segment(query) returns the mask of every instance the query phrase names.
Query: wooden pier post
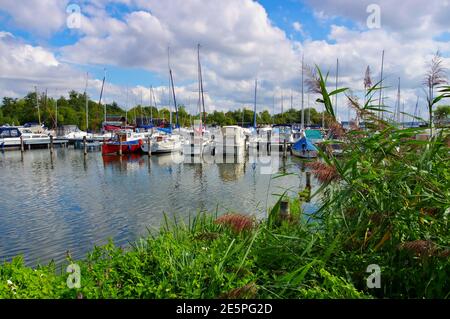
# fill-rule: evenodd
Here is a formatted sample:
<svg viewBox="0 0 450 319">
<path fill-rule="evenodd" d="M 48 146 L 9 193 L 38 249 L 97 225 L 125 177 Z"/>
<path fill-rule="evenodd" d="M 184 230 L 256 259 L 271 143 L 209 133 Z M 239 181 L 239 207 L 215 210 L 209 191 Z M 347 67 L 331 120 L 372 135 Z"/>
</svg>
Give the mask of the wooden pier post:
<svg viewBox="0 0 450 319">
<path fill-rule="evenodd" d="M 122 140 L 120 135 L 119 138 L 119 150 L 118 155 L 121 156 L 122 156 Z"/>
<path fill-rule="evenodd" d="M 22 154 L 24 151 L 24 145 L 23 136 L 20 136 L 21 150 Z"/>
<path fill-rule="evenodd" d="M 50 153 L 53 154 L 54 150 L 53 140 L 53 136 L 51 134 L 50 137 Z"/>
<path fill-rule="evenodd" d="M 284 139 L 283 144 L 283 158 L 287 158 L 287 143 L 286 139 Z"/>
<path fill-rule="evenodd" d="M 148 155 L 150 158 L 151 154 L 151 139 L 149 135 L 147 138 L 148 151 Z"/>
<path fill-rule="evenodd" d="M 86 136 L 83 136 L 83 148 L 84 156 L 88 155 L 87 154 L 87 145 Z"/>
<path fill-rule="evenodd" d="M 306 172 L 306 188 L 310 189 L 311 187 L 311 172 Z"/>
</svg>

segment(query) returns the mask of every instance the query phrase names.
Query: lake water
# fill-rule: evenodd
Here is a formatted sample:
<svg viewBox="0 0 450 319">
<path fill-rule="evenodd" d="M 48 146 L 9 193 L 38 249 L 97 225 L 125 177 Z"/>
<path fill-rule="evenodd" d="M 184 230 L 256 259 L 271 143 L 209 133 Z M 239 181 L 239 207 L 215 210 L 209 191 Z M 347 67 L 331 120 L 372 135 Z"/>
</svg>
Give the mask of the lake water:
<svg viewBox="0 0 450 319">
<path fill-rule="evenodd" d="M 84 258 L 95 245 L 106 244 L 109 238 L 119 245 L 126 245 L 147 234 L 149 229 L 158 229 L 163 221 L 163 213 L 185 219 L 199 211 L 217 212 L 221 214 L 231 211 L 254 215 L 260 218 L 266 217 L 267 211 L 277 200 L 277 195 L 288 189 L 297 191 L 305 185 L 304 161 L 289 157 L 284 164 L 280 158 L 280 171 L 293 174 L 274 179 L 275 174 L 264 174 L 262 168 L 265 164 L 250 162 L 248 158 L 241 164 L 186 163 L 171 155 L 155 155 L 151 157 L 137 155 L 118 157 L 112 156 L 104 157 L 98 152 L 89 153 L 85 159 L 82 151 L 69 148 L 56 149 L 52 157 L 47 149 L 26 151 L 23 155 L 18 151 L 9 151 L 0 154 L 0 261 L 8 260 L 17 255 L 23 255 L 27 264 L 47 263 L 52 259 L 58 263 L 64 260 L 68 250 L 75 259 Z M 303 207 L 308 212 L 315 210 L 315 205 L 311 202 Z M 313 189 L 316 181 L 312 177 Z"/>
</svg>

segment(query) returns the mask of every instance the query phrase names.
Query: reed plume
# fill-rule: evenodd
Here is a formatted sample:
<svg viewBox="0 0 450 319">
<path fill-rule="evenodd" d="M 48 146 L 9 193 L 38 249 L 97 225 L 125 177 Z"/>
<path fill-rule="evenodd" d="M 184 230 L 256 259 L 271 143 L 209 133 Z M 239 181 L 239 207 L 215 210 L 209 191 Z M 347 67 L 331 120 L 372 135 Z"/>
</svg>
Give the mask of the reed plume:
<svg viewBox="0 0 450 319">
<path fill-rule="evenodd" d="M 339 175 L 335 167 L 321 162 L 314 162 L 310 163 L 307 163 L 306 166 L 312 170 L 312 174 L 322 183 L 329 183 L 331 182 L 339 179 Z"/>
<path fill-rule="evenodd" d="M 223 215 L 216 219 L 215 223 L 217 224 L 226 226 L 231 228 L 231 229 L 237 233 L 240 233 L 244 231 L 249 231 L 253 229 L 255 225 L 255 219 L 246 215 L 234 213 L 229 213 L 227 214 Z"/>
</svg>

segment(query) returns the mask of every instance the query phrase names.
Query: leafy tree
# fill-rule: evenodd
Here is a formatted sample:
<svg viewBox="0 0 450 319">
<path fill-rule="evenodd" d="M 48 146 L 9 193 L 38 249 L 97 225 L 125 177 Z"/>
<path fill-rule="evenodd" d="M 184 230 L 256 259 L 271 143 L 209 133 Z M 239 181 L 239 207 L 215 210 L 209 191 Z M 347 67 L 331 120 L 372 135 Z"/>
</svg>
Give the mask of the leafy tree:
<svg viewBox="0 0 450 319">
<path fill-rule="evenodd" d="M 436 121 L 439 122 L 449 118 L 450 116 L 450 105 L 440 105 L 442 106 L 438 106 L 434 111 L 434 116 Z"/>
</svg>

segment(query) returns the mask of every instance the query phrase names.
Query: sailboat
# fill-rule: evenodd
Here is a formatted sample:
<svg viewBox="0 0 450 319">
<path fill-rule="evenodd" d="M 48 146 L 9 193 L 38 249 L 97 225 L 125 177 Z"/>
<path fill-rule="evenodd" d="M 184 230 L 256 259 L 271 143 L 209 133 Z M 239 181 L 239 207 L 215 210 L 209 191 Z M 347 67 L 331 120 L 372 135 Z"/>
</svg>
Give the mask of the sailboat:
<svg viewBox="0 0 450 319">
<path fill-rule="evenodd" d="M 257 79 L 255 80 L 254 105 L 254 111 L 253 126 L 250 133 L 248 145 L 251 148 L 257 148 L 262 144 L 266 144 L 270 142 L 270 138 L 272 129 L 271 127 L 263 127 L 258 129 L 257 126 L 257 115 L 256 111 L 257 99 Z"/>
<path fill-rule="evenodd" d="M 318 153 L 316 146 L 314 145 L 310 139 L 308 139 L 304 134 L 300 139 L 293 144 L 291 150 L 293 155 L 302 158 L 316 158 Z"/>
<path fill-rule="evenodd" d="M 142 134 L 136 133 L 130 130 L 120 130 L 116 131 L 114 137 L 107 141 L 102 144 L 102 155 L 108 155 L 121 153 L 124 154 L 132 153 L 136 153 L 140 152 L 142 143 L 143 143 L 143 138 Z"/>
<path fill-rule="evenodd" d="M 183 152 L 185 155 L 198 156 L 212 151 L 212 145 L 213 147 L 212 138 L 210 132 L 206 130 L 206 128 L 203 123 L 203 118 L 205 114 L 205 109 L 203 87 L 201 67 L 200 58 L 200 43 L 197 47 L 197 51 L 198 83 L 198 110 L 200 115 L 198 123 L 198 127 L 194 127 L 186 132 L 187 135 L 183 147 Z"/>
<path fill-rule="evenodd" d="M 178 134 L 173 134 L 172 124 L 171 124 L 169 128 L 158 128 L 156 134 L 154 133 L 150 140 L 150 145 L 145 141 L 141 146 L 142 152 L 148 153 L 150 147 L 151 153 L 164 153 L 177 152 L 182 149 L 182 137 Z M 180 128 L 179 122 L 178 109 L 177 105 L 172 72 L 170 65 L 170 60 L 168 55 L 168 64 L 169 70 L 170 82 L 176 114 L 176 128 Z M 172 117 L 170 112 L 170 123 L 172 123 Z"/>
</svg>

